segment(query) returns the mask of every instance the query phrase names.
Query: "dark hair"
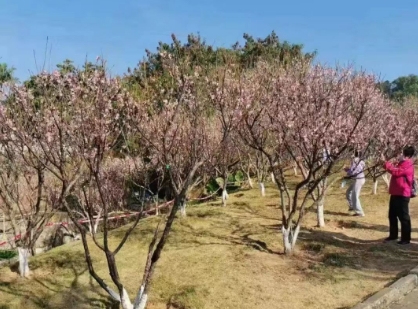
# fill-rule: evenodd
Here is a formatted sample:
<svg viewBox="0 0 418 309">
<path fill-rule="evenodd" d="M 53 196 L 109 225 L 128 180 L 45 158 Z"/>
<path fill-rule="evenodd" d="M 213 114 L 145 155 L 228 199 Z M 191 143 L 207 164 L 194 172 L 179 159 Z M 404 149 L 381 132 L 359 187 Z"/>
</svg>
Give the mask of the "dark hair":
<svg viewBox="0 0 418 309">
<path fill-rule="evenodd" d="M 361 152 L 357 150 L 354 152 L 354 156 L 359 158 L 360 156 L 361 158 Z"/>
<path fill-rule="evenodd" d="M 403 153 L 404 157 L 406 157 L 410 158 L 414 156 L 415 152 L 415 148 L 412 146 L 407 146 L 403 149 Z"/>
</svg>

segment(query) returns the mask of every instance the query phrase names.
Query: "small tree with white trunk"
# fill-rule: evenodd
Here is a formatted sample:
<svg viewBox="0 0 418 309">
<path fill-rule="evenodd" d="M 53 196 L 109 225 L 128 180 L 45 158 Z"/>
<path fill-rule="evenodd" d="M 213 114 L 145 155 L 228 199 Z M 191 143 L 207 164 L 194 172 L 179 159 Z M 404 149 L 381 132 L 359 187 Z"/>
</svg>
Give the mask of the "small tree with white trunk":
<svg viewBox="0 0 418 309">
<path fill-rule="evenodd" d="M 2 151 L 0 155 L 0 208 L 8 222 L 12 237 L 9 241 L 10 247 L 17 247 L 19 255 L 19 272 L 22 277 L 27 277 L 29 274 L 29 257 L 36 254 L 36 245 L 46 225 L 54 214 L 57 206 L 54 201 L 48 200 L 48 189 L 53 185 L 44 166 L 38 162 L 33 154 L 15 140 L 3 140 L 2 145 Z M 7 128 L 3 127 L 3 135 L 7 132 Z"/>
<path fill-rule="evenodd" d="M 295 246 L 306 209 L 314 205 L 309 199 L 314 190 L 335 170 L 335 163 L 346 156 L 350 148 L 359 146 L 365 148 L 376 132 L 381 130 L 382 120 L 389 107 L 375 87 L 375 77 L 346 69 L 335 69 L 318 66 L 308 67 L 305 63 L 297 62 L 288 69 L 271 63 L 261 63 L 241 81 L 243 94 L 241 136 L 250 146 L 263 152 L 270 162 L 280 194 L 280 201 L 282 216 L 282 230 L 285 253 L 290 254 Z M 297 162 L 297 157 L 301 158 L 307 170 L 307 176 L 297 183 L 294 189 L 290 189 L 285 162 L 290 158 Z M 331 160 L 326 165 L 323 161 L 323 148 L 329 149 Z"/>
</svg>

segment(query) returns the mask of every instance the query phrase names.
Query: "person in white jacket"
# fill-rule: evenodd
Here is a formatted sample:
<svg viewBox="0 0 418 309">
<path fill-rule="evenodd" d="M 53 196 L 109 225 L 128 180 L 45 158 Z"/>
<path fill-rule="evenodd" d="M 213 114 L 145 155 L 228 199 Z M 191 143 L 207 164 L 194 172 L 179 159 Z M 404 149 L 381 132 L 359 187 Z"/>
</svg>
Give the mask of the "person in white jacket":
<svg viewBox="0 0 418 309">
<path fill-rule="evenodd" d="M 362 188 L 365 183 L 365 176 L 364 172 L 365 168 L 365 163 L 363 159 L 361 159 L 361 155 L 359 151 L 355 151 L 353 160 L 350 167 L 345 169 L 347 173 L 346 178 L 350 179 L 351 183 L 346 192 L 346 197 L 348 201 L 349 205 L 349 211 L 354 211 L 356 216 L 363 216 L 365 215 L 359 198 L 360 194 Z"/>
</svg>

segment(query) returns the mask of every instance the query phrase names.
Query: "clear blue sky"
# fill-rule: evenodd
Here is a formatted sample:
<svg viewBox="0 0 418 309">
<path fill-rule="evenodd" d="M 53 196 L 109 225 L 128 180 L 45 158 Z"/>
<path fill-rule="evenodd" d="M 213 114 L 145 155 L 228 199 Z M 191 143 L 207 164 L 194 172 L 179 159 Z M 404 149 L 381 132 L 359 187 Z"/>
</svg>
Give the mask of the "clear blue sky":
<svg viewBox="0 0 418 309">
<path fill-rule="evenodd" d="M 344 64 L 351 63 L 381 75 L 385 79 L 393 79 L 401 75 L 418 74 L 418 0 L 353 0 L 349 1 L 335 0 L 305 0 L 293 1 L 255 0 L 198 0 L 194 1 L 176 0 L 126 0 L 120 1 L 100 0 L 37 0 L 0 0 L 0 62 L 5 62 L 17 68 L 16 74 L 19 79 L 26 79 L 30 72 L 36 72 L 34 50 L 39 67 L 44 61 L 46 37 L 49 37 L 49 48 L 46 59 L 47 69 L 54 68 L 55 64 L 67 58 L 74 60 L 78 66 L 87 58 L 93 61 L 99 54 L 104 56 L 113 72 L 119 74 L 125 72 L 128 67 L 134 67 L 143 56 L 145 48 L 155 50 L 158 41 L 170 42 L 170 33 L 175 33 L 182 40 L 190 33 L 200 32 L 207 42 L 219 46 L 228 46 L 241 39 L 244 32 L 264 37 L 274 29 L 281 39 L 304 44 L 306 51 L 318 50 L 318 61 L 334 64 L 338 62 Z"/>
</svg>

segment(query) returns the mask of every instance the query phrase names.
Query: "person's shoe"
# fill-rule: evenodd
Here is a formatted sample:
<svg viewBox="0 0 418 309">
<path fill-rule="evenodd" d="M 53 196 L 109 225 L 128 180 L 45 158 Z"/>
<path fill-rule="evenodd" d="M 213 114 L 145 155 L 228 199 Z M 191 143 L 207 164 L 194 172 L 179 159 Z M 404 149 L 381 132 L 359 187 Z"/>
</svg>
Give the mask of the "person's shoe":
<svg viewBox="0 0 418 309">
<path fill-rule="evenodd" d="M 410 241 L 404 241 L 400 240 L 402 241 L 398 241 L 397 244 L 400 245 L 406 245 L 410 244 Z"/>
<path fill-rule="evenodd" d="M 397 240 L 398 238 L 389 237 L 385 239 L 384 242 L 388 242 Z"/>
<path fill-rule="evenodd" d="M 361 213 L 356 213 L 352 216 L 362 217 L 366 216 L 365 215 Z"/>
</svg>

